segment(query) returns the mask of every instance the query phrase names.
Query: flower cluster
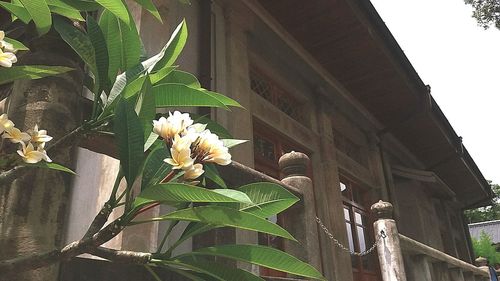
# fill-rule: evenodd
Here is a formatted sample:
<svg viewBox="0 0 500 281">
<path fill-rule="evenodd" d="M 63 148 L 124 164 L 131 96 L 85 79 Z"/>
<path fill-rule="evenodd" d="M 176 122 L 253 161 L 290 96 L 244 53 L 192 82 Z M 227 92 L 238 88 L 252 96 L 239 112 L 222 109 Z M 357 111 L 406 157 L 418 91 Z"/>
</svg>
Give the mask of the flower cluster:
<svg viewBox="0 0 500 281">
<path fill-rule="evenodd" d="M 5 36 L 5 35 L 4 31 L 0 31 L 0 66 L 7 67 L 11 67 L 13 63 L 17 63 L 17 58 L 15 54 L 16 50 L 14 49 L 13 45 L 9 43 L 4 40 Z"/>
<path fill-rule="evenodd" d="M 35 125 L 34 130 L 30 134 L 23 132 L 16 128 L 13 122 L 9 120 L 7 114 L 2 114 L 0 117 L 0 134 L 2 138 L 8 140 L 12 143 L 21 145 L 20 150 L 16 151 L 22 158 L 25 163 L 36 163 L 44 160 L 47 162 L 53 162 L 48 156 L 44 148 L 46 142 L 50 141 L 52 137 L 48 135 L 46 130 L 39 130 L 37 125 Z"/>
<path fill-rule="evenodd" d="M 231 156 L 224 144 L 217 135 L 206 129 L 206 125 L 196 123 L 191 119 L 188 113 L 181 113 L 177 110 L 173 114 L 169 112 L 168 118 L 162 117 L 158 120 L 153 120 L 153 131 L 161 137 L 167 144 L 170 147 L 171 157 L 164 160 L 168 164 L 172 165 L 172 169 L 185 171 L 183 176 L 185 180 L 194 180 L 204 173 L 203 167 L 203 163 L 210 162 L 225 166 L 231 162 Z"/>
</svg>

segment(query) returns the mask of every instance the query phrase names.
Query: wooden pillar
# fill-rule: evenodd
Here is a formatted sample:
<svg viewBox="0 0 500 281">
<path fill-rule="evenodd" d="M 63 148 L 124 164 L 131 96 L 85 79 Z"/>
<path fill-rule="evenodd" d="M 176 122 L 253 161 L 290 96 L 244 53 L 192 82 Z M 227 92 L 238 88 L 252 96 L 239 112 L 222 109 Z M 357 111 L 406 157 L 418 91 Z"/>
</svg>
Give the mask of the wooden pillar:
<svg viewBox="0 0 500 281">
<path fill-rule="evenodd" d="M 64 225 L 67 213 L 67 207 L 72 179 L 70 175 L 60 172 L 43 169 L 31 169 L 10 183 L 0 187 L 0 260 L 46 252 L 62 246 Z M 35 80 L 16 81 L 13 86 L 13 90 L 8 102 L 8 114 L 18 128 L 25 131 L 31 129 L 38 123 L 39 129 L 46 129 L 49 135 L 53 136 L 55 141 L 77 127 L 79 123 L 80 100 L 83 87 L 83 73 L 79 65 L 78 60 L 66 44 L 52 34 L 39 39 L 31 48 L 32 52 L 22 57 L 19 64 L 59 65 L 72 67 L 76 70 L 61 75 Z M 9 278 L 3 276 L 0 272 L 0 279 L 12 281 L 21 280 L 56 280 L 58 273 L 58 264 L 47 267 L 25 272 L 20 272 Z M 74 162 L 73 147 L 66 144 L 48 152 L 54 162 L 70 167 Z M 98 188 L 93 186 L 88 188 Z"/>
<path fill-rule="evenodd" d="M 339 173 L 339 169 L 336 157 L 337 153 L 335 145 L 331 119 L 332 117 L 332 105 L 326 101 L 319 91 L 316 103 L 316 110 L 320 140 L 320 151 L 319 156 L 321 165 L 317 165 L 314 170 L 315 188 L 314 190 L 318 217 L 322 220 L 324 225 L 328 228 L 335 238 L 345 245 L 348 245 L 348 241 L 343 208 L 342 195 L 340 190 Z M 352 266 L 350 254 L 342 249 L 338 248 L 328 236 L 320 229 L 319 239 L 320 239 L 324 276 L 329 280 L 353 280 Z"/>
<path fill-rule="evenodd" d="M 380 234 L 383 238 L 378 242 L 377 249 L 382 278 L 383 281 L 407 281 L 405 272 L 403 258 L 400 246 L 399 235 L 397 228 L 396 223 L 392 218 L 393 214 L 393 205 L 387 202 L 380 201 L 372 205 L 371 209 L 377 219 L 374 223 L 374 231 L 376 236 L 375 239 L 379 239 Z"/>
<path fill-rule="evenodd" d="M 302 201 L 298 204 L 286 212 L 287 218 L 293 219 L 293 224 L 290 219 L 286 227 L 301 244 L 286 240 L 285 249 L 291 254 L 305 259 L 316 268 L 321 271 L 321 261 L 318 237 L 318 230 L 316 222 L 316 216 L 312 182 L 310 178 L 306 176 L 308 167 L 310 160 L 306 154 L 298 152 L 289 152 L 280 157 L 279 162 L 279 166 L 283 176 L 282 182 L 288 185 L 298 188 L 302 193 Z M 292 247 L 287 247 L 289 245 Z"/>
</svg>

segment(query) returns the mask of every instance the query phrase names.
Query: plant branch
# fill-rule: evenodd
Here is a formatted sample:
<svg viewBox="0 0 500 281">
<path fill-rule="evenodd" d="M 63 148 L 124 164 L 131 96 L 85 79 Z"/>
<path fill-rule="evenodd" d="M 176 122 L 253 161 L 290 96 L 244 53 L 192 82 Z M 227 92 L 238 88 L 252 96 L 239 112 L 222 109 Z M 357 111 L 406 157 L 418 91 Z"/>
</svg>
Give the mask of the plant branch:
<svg viewBox="0 0 500 281">
<path fill-rule="evenodd" d="M 96 216 L 83 237 L 83 239 L 88 239 L 101 230 L 101 229 L 107 221 L 109 217 L 109 216 L 113 210 L 113 208 L 109 203 L 105 203 L 101 210 Z"/>
<path fill-rule="evenodd" d="M 120 263 L 134 264 L 138 264 L 143 265 L 148 263 L 152 258 L 152 254 L 143 252 L 127 251 L 111 249 L 103 247 L 97 247 L 89 251 L 90 254 L 104 258 L 108 260 Z"/>
<path fill-rule="evenodd" d="M 84 253 L 89 253 L 104 243 L 110 240 L 121 232 L 124 227 L 121 223 L 121 219 L 117 219 L 90 237 L 73 242 L 65 246 L 64 248 L 50 251 L 45 253 L 32 255 L 25 257 L 20 257 L 12 259 L 0 261 L 0 272 L 7 274 L 20 271 L 32 270 L 50 265 L 54 263 L 67 260 Z M 96 217 L 100 216 L 100 212 Z"/>
</svg>

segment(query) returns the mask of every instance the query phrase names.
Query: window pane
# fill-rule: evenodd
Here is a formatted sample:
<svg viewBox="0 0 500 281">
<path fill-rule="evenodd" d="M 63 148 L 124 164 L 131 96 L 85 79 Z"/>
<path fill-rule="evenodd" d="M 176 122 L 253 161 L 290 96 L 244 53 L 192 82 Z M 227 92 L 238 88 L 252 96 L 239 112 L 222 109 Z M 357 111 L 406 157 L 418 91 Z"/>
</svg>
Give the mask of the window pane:
<svg viewBox="0 0 500 281">
<path fill-rule="evenodd" d="M 363 225 L 362 217 L 360 213 L 355 212 L 355 222 L 358 224 Z"/>
<path fill-rule="evenodd" d="M 365 236 L 364 232 L 364 228 L 359 226 L 356 227 L 357 231 L 358 239 L 360 250 L 361 251 L 365 251 L 366 249 Z"/>
<path fill-rule="evenodd" d="M 349 248 L 352 251 L 354 251 L 353 235 L 352 231 L 351 224 L 346 222 L 346 226 L 348 238 Z"/>
<path fill-rule="evenodd" d="M 350 216 L 349 211 L 348 209 L 344 207 L 344 216 L 346 221 L 350 221 Z"/>
<path fill-rule="evenodd" d="M 275 147 L 273 143 L 265 139 L 255 135 L 254 138 L 254 150 L 255 154 L 257 154 L 269 160 L 274 161 L 275 161 L 276 158 L 275 154 Z"/>
</svg>

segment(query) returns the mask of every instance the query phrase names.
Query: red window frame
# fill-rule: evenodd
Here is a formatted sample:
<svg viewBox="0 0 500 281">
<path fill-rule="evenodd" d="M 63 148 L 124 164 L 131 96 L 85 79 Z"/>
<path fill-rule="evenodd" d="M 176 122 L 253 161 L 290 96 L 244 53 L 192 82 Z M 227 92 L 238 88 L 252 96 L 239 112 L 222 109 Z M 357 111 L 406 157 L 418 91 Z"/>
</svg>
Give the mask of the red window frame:
<svg viewBox="0 0 500 281">
<path fill-rule="evenodd" d="M 290 140 L 275 130 L 257 120 L 254 120 L 254 128 L 253 132 L 254 138 L 254 157 L 255 169 L 277 179 L 281 179 L 282 175 L 279 168 L 278 163 L 279 158 L 284 154 L 293 150 L 310 155 L 311 153 L 304 147 Z M 262 244 L 274 247 L 281 250 L 284 250 L 284 242 L 283 238 L 261 233 L 259 233 L 259 244 Z M 266 157 L 256 152 L 256 139 L 260 139 L 273 149 L 272 157 Z M 260 267 L 260 276 L 277 277 L 287 277 L 286 273 L 263 267 Z M 284 225 L 284 222 L 287 218 L 286 213 L 282 213 L 277 216 L 277 225 Z M 309 164 L 308 171 L 308 176 L 312 177 L 312 168 Z"/>
<path fill-rule="evenodd" d="M 368 210 L 370 200 L 368 191 L 356 182 L 342 175 L 340 177 L 340 185 L 343 202 L 343 209 L 348 240 L 349 247 L 351 251 L 361 252 L 366 250 L 374 244 L 373 218 Z M 380 272 L 376 252 L 373 252 L 365 256 L 357 256 L 351 255 L 352 268 L 354 281 L 380 281 Z"/>
</svg>

